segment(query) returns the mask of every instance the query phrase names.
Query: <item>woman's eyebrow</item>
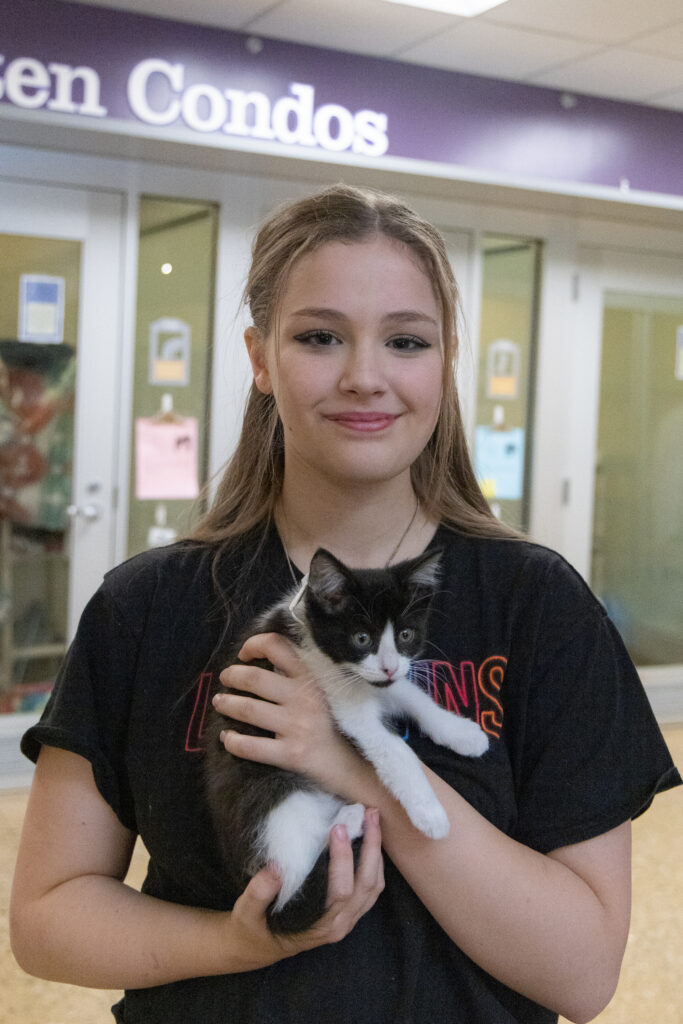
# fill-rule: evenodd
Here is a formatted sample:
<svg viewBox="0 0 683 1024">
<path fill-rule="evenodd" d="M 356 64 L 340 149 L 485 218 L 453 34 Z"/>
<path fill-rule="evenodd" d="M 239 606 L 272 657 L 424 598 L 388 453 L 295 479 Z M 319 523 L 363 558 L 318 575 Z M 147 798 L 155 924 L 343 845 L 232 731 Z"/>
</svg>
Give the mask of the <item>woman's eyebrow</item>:
<svg viewBox="0 0 683 1024">
<path fill-rule="evenodd" d="M 382 319 L 388 321 L 398 323 L 412 323 L 419 322 L 431 324 L 435 326 L 439 326 L 437 320 L 425 312 L 413 309 L 406 309 L 386 314 Z"/>
<path fill-rule="evenodd" d="M 411 323 L 428 323 L 438 327 L 438 321 L 424 311 L 413 309 L 393 311 L 384 315 L 381 321 L 400 324 Z M 342 322 L 347 322 L 351 319 L 341 311 L 326 307 L 305 307 L 294 311 L 290 315 L 294 317 L 305 317 Z"/>
<path fill-rule="evenodd" d="M 349 319 L 346 315 L 339 311 L 331 308 L 323 307 L 306 307 L 293 311 L 289 315 L 293 317 L 307 317 L 317 319 L 321 319 L 342 321 L 346 321 Z"/>
</svg>

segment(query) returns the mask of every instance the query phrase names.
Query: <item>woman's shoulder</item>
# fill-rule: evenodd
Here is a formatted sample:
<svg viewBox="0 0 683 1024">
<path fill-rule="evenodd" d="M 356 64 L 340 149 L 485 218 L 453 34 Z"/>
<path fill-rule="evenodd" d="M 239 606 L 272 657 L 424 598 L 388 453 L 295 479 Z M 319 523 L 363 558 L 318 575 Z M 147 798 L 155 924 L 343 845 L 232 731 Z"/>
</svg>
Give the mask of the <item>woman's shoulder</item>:
<svg viewBox="0 0 683 1024">
<path fill-rule="evenodd" d="M 183 541 L 179 541 L 171 545 L 150 549 L 134 555 L 119 564 L 106 573 L 103 582 L 103 589 L 113 596 L 129 596 L 138 591 L 148 591 L 156 588 L 162 580 L 166 586 L 184 586 L 199 574 L 210 573 L 214 550 L 206 546 Z"/>
<path fill-rule="evenodd" d="M 217 597 L 228 598 L 237 585 L 242 589 L 248 586 L 256 565 L 263 570 L 267 561 L 265 557 L 267 545 L 254 536 L 246 535 L 221 544 L 200 542 L 189 539 L 136 554 L 109 571 L 105 576 L 99 593 L 120 607 L 133 608 L 149 608 L 157 599 L 170 608 L 185 608 L 188 613 L 214 603 Z"/>
<path fill-rule="evenodd" d="M 568 607 L 575 605 L 604 615 L 604 609 L 578 571 L 558 552 L 527 537 L 472 536 L 442 524 L 437 532 L 437 541 L 444 546 L 447 572 L 457 575 L 464 572 L 480 588 L 504 592 L 521 600 L 548 601 Z"/>
</svg>

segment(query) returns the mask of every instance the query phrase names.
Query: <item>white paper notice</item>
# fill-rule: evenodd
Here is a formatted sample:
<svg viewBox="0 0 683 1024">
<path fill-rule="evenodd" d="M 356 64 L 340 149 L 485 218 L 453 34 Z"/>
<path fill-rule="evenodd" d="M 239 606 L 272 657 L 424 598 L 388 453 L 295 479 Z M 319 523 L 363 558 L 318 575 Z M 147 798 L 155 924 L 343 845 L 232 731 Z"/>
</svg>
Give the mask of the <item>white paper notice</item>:
<svg viewBox="0 0 683 1024">
<path fill-rule="evenodd" d="M 190 499 L 198 495 L 198 423 L 196 418 L 186 417 L 172 423 L 161 422 L 153 418 L 141 418 L 136 421 L 136 497 L 141 500 L 157 500 Z"/>
</svg>

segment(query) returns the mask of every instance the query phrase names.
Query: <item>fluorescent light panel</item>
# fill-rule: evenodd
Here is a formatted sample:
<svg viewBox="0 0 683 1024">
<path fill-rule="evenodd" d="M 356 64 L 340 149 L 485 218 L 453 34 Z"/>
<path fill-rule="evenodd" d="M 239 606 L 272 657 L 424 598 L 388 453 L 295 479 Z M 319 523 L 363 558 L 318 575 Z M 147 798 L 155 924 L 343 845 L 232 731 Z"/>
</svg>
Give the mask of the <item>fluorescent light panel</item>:
<svg viewBox="0 0 683 1024">
<path fill-rule="evenodd" d="M 384 0 L 384 2 L 430 10 L 466 17 L 473 17 L 502 4 L 508 0 Z"/>
</svg>

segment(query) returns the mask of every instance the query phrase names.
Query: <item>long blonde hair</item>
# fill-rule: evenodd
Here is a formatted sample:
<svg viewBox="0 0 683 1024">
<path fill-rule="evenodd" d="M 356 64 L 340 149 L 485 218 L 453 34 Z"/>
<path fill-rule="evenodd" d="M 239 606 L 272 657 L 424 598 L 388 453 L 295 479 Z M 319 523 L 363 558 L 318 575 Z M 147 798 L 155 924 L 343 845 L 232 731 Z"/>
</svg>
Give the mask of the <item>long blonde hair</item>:
<svg viewBox="0 0 683 1024">
<path fill-rule="evenodd" d="M 518 534 L 495 519 L 476 481 L 467 445 L 455 380 L 459 341 L 457 331 L 458 291 L 442 237 L 435 228 L 399 199 L 378 191 L 338 184 L 278 208 L 258 231 L 252 249 L 252 262 L 243 297 L 255 327 L 263 338 L 276 326 L 279 306 L 292 267 L 299 258 L 329 242 L 357 243 L 382 235 L 406 245 L 429 277 L 441 308 L 444 355 L 442 401 L 437 423 L 429 442 L 411 468 L 413 486 L 424 511 L 432 518 L 469 535 L 511 538 Z M 271 522 L 284 479 L 284 448 L 282 427 L 273 395 L 260 392 L 252 382 L 238 445 L 224 472 L 211 507 L 197 524 L 189 539 L 222 547 L 232 540 Z"/>
</svg>

